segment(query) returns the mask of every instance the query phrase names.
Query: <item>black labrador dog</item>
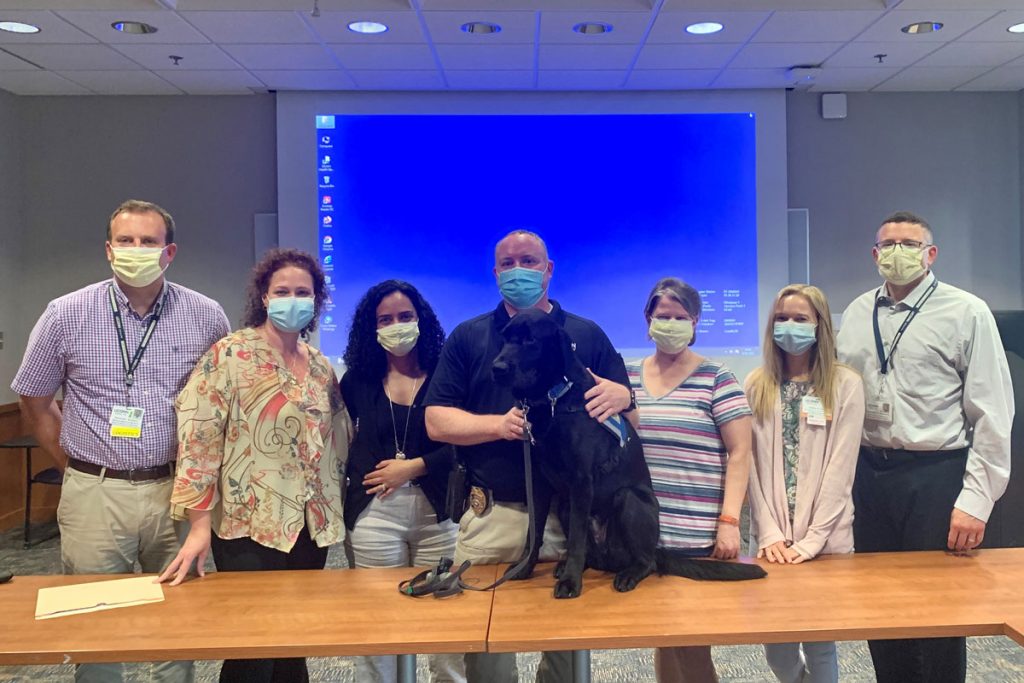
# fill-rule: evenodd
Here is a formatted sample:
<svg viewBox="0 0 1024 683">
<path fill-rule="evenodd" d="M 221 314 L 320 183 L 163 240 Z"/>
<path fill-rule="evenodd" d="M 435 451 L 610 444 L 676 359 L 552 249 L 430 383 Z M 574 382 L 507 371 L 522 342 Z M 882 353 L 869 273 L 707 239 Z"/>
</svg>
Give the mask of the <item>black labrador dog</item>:
<svg viewBox="0 0 1024 683">
<path fill-rule="evenodd" d="M 503 329 L 504 346 L 491 367 L 495 381 L 509 388 L 527 408 L 527 417 L 535 443 L 531 451 L 535 508 L 530 520 L 533 544 L 523 550 L 528 562 L 513 578 L 528 579 L 536 565 L 544 527 L 554 496 L 559 500 L 558 515 L 567 538 L 567 555 L 556 569 L 555 598 L 576 598 L 581 592 L 583 570 L 588 567 L 615 573 L 613 584 L 618 591 L 629 591 L 652 572 L 705 580 L 744 580 L 765 577 L 765 570 L 755 565 L 690 559 L 657 546 L 659 535 L 659 509 L 639 438 L 627 420 L 620 418 L 618 435 L 587 415 L 583 396 L 596 382 L 576 355 L 568 334 L 549 316 L 534 309 L 517 314 Z"/>
</svg>

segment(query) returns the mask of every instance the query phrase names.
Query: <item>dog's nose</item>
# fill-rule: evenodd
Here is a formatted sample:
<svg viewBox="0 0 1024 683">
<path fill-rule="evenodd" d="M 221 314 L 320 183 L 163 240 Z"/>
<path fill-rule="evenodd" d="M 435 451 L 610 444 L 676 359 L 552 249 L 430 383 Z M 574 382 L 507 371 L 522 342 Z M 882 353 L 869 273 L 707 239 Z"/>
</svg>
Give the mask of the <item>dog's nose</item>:
<svg viewBox="0 0 1024 683">
<path fill-rule="evenodd" d="M 509 376 L 510 372 L 510 367 L 507 362 L 500 360 L 496 360 L 492 365 L 492 375 L 496 381 L 502 382 L 501 381 Z"/>
</svg>

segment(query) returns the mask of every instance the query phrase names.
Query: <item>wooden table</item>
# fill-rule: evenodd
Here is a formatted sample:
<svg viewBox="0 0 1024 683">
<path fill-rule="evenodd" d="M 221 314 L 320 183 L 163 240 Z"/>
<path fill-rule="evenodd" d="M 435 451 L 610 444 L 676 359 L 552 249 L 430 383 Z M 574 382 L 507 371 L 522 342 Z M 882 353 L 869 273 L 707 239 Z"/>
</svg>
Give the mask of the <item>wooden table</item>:
<svg viewBox="0 0 1024 683">
<path fill-rule="evenodd" d="M 803 565 L 783 566 L 762 563 L 770 575 L 764 580 L 741 582 L 698 582 L 672 577 L 650 577 L 631 593 L 615 593 L 610 576 L 588 571 L 580 599 L 553 600 L 551 565 L 543 566 L 532 580 L 507 584 L 496 591 L 487 646 L 493 652 L 621 648 L 923 637 L 1004 635 L 1010 615 L 1024 615 L 1024 549 L 983 550 L 972 557 L 957 557 L 941 552 L 870 554 L 823 557 Z M 1016 622 L 1024 631 L 1024 618 Z"/>
<path fill-rule="evenodd" d="M 406 654 L 399 670 L 415 671 L 414 654 L 484 652 L 493 593 L 472 591 L 443 601 L 430 597 L 414 599 L 398 594 L 397 583 L 417 573 L 412 568 L 395 569 L 213 573 L 164 591 L 164 602 L 45 620 L 34 620 L 37 589 L 124 576 L 18 576 L 0 589 L 3 617 L 0 621 L 0 664 L 34 664 L 319 656 Z M 495 579 L 498 566 L 472 567 L 468 578 L 486 586 Z"/>
</svg>

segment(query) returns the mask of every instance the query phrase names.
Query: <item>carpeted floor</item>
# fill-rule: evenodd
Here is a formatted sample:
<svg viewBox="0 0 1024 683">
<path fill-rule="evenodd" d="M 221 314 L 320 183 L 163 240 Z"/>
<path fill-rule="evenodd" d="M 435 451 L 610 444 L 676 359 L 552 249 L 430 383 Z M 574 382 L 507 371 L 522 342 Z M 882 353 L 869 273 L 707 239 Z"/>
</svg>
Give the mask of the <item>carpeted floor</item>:
<svg viewBox="0 0 1024 683">
<path fill-rule="evenodd" d="M 1024 680 L 1024 650 L 1006 637 L 968 639 L 969 663 L 968 681 L 982 683 L 1002 683 Z M 60 572 L 59 539 L 53 537 L 27 550 L 23 550 L 20 528 L 0 534 L 0 568 L 19 574 L 43 574 Z M 651 649 L 594 651 L 592 655 L 593 680 L 598 683 L 654 681 Z M 721 681 L 755 683 L 774 680 L 765 663 L 761 646 L 714 647 L 713 654 Z M 865 642 L 858 641 L 839 643 L 840 679 L 845 682 L 868 682 L 874 679 Z M 0 681 L 30 681 L 53 682 L 74 680 L 71 666 L 26 666 L 22 667 L 0 667 Z M 346 683 L 355 681 L 351 661 L 347 658 L 310 658 L 309 663 L 311 681 Z M 520 679 L 532 682 L 538 657 L 535 653 L 519 654 Z M 216 661 L 197 662 L 197 681 L 216 681 L 220 663 Z M 149 681 L 146 664 L 127 665 L 126 680 L 134 682 Z M 329 558 L 329 567 L 345 567 L 344 554 L 336 546 Z M 42 538 L 55 532 L 54 524 L 33 528 L 33 538 Z M 425 657 L 418 659 L 418 681 L 428 681 Z"/>
</svg>

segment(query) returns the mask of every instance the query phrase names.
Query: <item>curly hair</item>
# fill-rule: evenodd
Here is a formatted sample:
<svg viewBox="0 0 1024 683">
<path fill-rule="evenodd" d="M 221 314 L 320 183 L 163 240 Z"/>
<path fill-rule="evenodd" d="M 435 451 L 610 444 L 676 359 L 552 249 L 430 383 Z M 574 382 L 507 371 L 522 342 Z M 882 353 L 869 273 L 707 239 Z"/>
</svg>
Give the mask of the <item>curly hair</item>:
<svg viewBox="0 0 1024 683">
<path fill-rule="evenodd" d="M 271 279 L 275 273 L 285 267 L 292 266 L 308 271 L 313 281 L 314 301 L 314 316 L 302 331 L 302 335 L 307 335 L 316 329 L 322 307 L 329 297 L 324 274 L 316 259 L 308 253 L 297 249 L 281 249 L 277 248 L 266 251 L 262 258 L 252 269 L 247 289 L 245 311 L 241 323 L 245 327 L 258 327 L 267 321 L 267 311 L 262 299 L 268 292 Z"/>
<path fill-rule="evenodd" d="M 420 369 L 432 374 L 437 365 L 445 338 L 445 333 L 432 308 L 413 285 L 403 281 L 391 279 L 372 286 L 357 304 L 350 326 L 348 342 L 343 358 L 348 371 L 365 380 L 374 381 L 383 379 L 387 372 L 386 353 L 377 340 L 377 309 L 382 299 L 397 291 L 402 293 L 410 299 L 417 313 L 419 333 L 416 349 Z"/>
</svg>

